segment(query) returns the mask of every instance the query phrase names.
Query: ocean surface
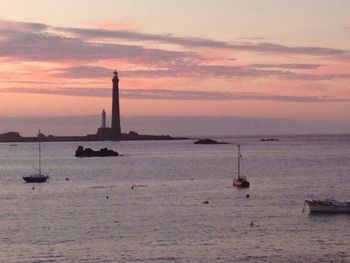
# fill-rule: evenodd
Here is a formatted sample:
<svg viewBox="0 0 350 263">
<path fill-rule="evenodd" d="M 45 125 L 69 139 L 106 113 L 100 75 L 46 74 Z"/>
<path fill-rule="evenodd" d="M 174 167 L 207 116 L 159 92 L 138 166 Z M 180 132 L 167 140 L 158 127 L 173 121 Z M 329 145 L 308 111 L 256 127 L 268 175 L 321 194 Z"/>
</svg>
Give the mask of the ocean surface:
<svg viewBox="0 0 350 263">
<path fill-rule="evenodd" d="M 38 165 L 38 143 L 18 143 L 16 147 L 4 142 L 0 146 L 0 262 L 350 262 L 350 215 L 310 215 L 307 210 L 302 213 L 304 199 L 330 197 L 350 201 L 350 136 L 334 136 L 275 136 L 279 141 L 262 142 L 260 137 L 232 137 L 221 140 L 242 144 L 241 175 L 247 176 L 251 184 L 251 189 L 239 190 L 232 187 L 232 179 L 237 173 L 237 148 L 233 145 L 193 145 L 194 140 L 172 141 L 87 142 L 42 143 L 42 171 L 50 176 L 49 182 L 42 184 L 26 184 L 21 178 L 34 172 Z M 75 158 L 74 153 L 78 145 L 95 149 L 107 147 L 117 151 L 124 156 L 103 158 Z"/>
</svg>

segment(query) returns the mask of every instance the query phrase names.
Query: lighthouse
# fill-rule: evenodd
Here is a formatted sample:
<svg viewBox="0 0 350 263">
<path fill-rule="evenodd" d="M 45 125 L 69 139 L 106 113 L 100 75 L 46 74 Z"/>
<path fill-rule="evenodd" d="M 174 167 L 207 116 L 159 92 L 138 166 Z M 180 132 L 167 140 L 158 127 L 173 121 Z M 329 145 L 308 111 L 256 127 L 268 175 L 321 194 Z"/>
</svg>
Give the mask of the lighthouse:
<svg viewBox="0 0 350 263">
<path fill-rule="evenodd" d="M 111 127 L 112 131 L 111 132 L 113 137 L 120 137 L 121 133 L 120 116 L 119 96 L 119 80 L 117 71 L 114 71 L 112 81 L 113 85 L 112 98 L 112 120 Z"/>
<path fill-rule="evenodd" d="M 101 124 L 101 128 L 104 128 L 105 130 L 106 126 L 106 114 L 105 110 L 102 111 Z"/>
<path fill-rule="evenodd" d="M 114 71 L 112 79 L 112 106 L 111 127 L 107 127 L 106 122 L 106 114 L 105 110 L 102 111 L 101 120 L 101 127 L 99 127 L 96 134 L 87 135 L 85 139 L 91 141 L 95 140 L 100 141 L 112 140 L 110 141 L 131 140 L 168 140 L 175 139 L 167 135 L 141 135 L 134 131 L 130 131 L 129 133 L 121 133 L 120 115 L 119 92 L 119 79 L 117 71 Z M 181 138 L 176 138 L 177 139 Z"/>
<path fill-rule="evenodd" d="M 121 131 L 120 118 L 119 95 L 119 80 L 117 71 L 114 71 L 112 81 L 113 84 L 112 89 L 112 110 L 111 127 L 107 127 L 106 122 L 106 114 L 105 110 L 102 111 L 101 122 L 101 126 L 97 131 L 96 135 L 99 139 L 106 140 L 120 140 L 122 136 Z"/>
</svg>

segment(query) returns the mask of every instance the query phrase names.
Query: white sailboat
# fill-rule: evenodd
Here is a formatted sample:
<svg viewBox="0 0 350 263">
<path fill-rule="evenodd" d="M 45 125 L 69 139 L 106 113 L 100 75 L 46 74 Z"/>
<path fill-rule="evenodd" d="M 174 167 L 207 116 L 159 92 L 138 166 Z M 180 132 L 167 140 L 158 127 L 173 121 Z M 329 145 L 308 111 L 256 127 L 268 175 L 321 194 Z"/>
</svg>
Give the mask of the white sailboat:
<svg viewBox="0 0 350 263">
<path fill-rule="evenodd" d="M 249 188 L 250 184 L 245 176 L 241 176 L 240 173 L 240 160 L 242 157 L 240 150 L 240 146 L 241 145 L 237 144 L 238 150 L 238 154 L 237 175 L 238 175 L 236 179 L 235 177 L 233 180 L 233 186 L 240 188 Z"/>
<path fill-rule="evenodd" d="M 39 166 L 38 173 L 27 176 L 22 177 L 25 182 L 30 183 L 41 183 L 46 182 L 49 178 L 49 176 L 42 174 L 41 169 L 41 151 L 40 130 L 39 131 L 38 139 L 39 151 Z"/>
</svg>

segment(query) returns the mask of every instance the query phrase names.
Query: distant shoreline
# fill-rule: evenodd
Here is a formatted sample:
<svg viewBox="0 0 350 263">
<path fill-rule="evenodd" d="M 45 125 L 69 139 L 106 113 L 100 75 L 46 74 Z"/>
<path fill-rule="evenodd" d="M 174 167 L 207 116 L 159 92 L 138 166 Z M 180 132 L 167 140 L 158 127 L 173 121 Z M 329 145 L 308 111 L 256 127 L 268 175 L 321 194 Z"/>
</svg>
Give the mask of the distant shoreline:
<svg viewBox="0 0 350 263">
<path fill-rule="evenodd" d="M 226 139 L 235 138 L 256 138 L 260 139 L 273 138 L 278 138 L 282 141 L 284 138 L 297 137 L 307 137 L 311 138 L 316 137 L 330 137 L 337 136 L 346 137 L 350 136 L 350 133 L 341 133 L 307 134 L 257 134 L 253 135 L 249 134 L 245 135 L 240 134 L 232 135 L 213 135 L 181 136 L 159 135 L 145 135 L 134 133 L 127 134 L 123 132 L 119 138 L 104 137 L 100 137 L 96 134 L 81 136 L 59 136 L 47 135 L 49 136 L 42 135 L 40 136 L 40 141 L 45 142 L 58 142 L 97 141 L 139 141 L 182 140 L 195 140 L 209 138 L 222 140 Z M 0 134 L 0 143 L 34 142 L 39 142 L 39 136 L 22 136 L 17 132 L 8 132 L 6 133 Z"/>
<path fill-rule="evenodd" d="M 23 137 L 17 132 L 8 132 L 6 133 L 0 134 L 0 143 L 4 143 L 27 142 L 36 142 L 40 141 L 45 142 L 60 142 L 83 141 L 135 141 L 158 140 L 185 140 L 190 138 L 184 137 L 173 137 L 169 135 L 145 135 L 134 133 L 127 134 L 123 133 L 118 137 L 108 137 L 98 136 L 97 134 L 82 136 L 56 136 L 50 135 L 46 136 L 42 134 L 38 134 L 38 136 L 34 137 Z"/>
</svg>

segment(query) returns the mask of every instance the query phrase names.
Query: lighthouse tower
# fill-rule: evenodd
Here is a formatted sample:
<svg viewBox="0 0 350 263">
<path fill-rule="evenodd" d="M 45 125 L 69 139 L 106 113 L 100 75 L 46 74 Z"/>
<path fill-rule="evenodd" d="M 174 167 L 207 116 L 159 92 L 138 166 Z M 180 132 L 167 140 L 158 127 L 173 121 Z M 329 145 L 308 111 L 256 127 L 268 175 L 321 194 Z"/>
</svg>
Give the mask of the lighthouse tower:
<svg viewBox="0 0 350 263">
<path fill-rule="evenodd" d="M 117 71 L 114 71 L 112 81 L 113 85 L 112 104 L 112 124 L 111 122 L 112 136 L 115 137 L 120 137 L 121 133 L 120 116 L 119 96 L 119 80 Z"/>
<path fill-rule="evenodd" d="M 102 111 L 101 124 L 101 128 L 104 128 L 105 130 L 106 126 L 106 114 L 105 110 Z"/>
</svg>

